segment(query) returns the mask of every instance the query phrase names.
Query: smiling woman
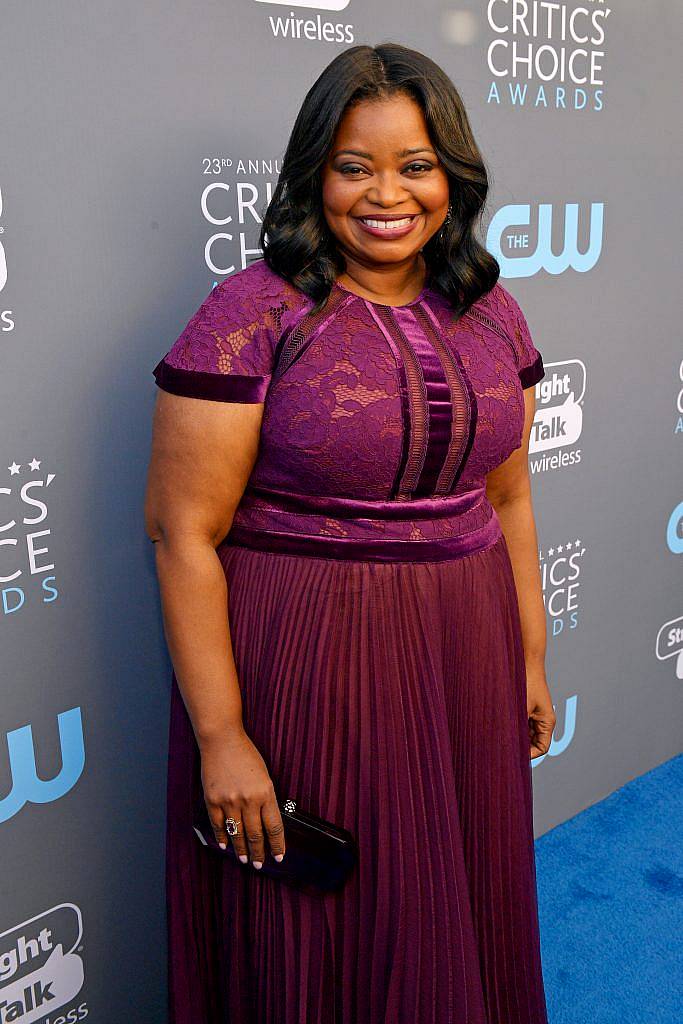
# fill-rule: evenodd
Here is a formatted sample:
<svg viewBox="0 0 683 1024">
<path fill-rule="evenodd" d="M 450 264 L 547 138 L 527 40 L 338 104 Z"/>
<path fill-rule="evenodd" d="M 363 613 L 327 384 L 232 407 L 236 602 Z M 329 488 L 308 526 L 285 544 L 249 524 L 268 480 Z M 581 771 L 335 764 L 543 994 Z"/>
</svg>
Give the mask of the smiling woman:
<svg viewBox="0 0 683 1024">
<path fill-rule="evenodd" d="M 415 257 L 443 224 L 449 209 L 449 178 L 432 145 L 421 106 L 406 94 L 398 93 L 379 100 L 351 105 L 340 124 L 321 175 L 323 211 L 328 225 L 345 257 L 346 269 L 338 277 L 368 298 L 399 304 L 404 300 L 406 290 L 421 290 L 426 268 L 419 259 L 420 276 L 415 284 Z M 360 148 L 362 140 L 373 139 L 371 151 Z"/>
<path fill-rule="evenodd" d="M 335 58 L 308 93 L 294 127 L 260 237 L 265 256 L 216 286 L 154 369 L 159 388 L 146 507 L 147 529 L 155 544 L 167 636 L 174 665 L 169 746 L 167 861 L 171 1024 L 547 1024 L 536 901 L 530 760 L 549 748 L 555 717 L 544 671 L 545 620 L 527 464 L 535 385 L 545 373 L 524 315 L 474 231 L 487 193 L 487 178 L 458 94 L 444 72 L 427 57 L 397 44 L 352 47 Z M 359 850 L 355 870 L 341 888 L 317 897 L 284 883 L 275 866 L 301 865 L 284 813 L 288 797 L 302 810 L 352 834 Z M 202 846 L 191 828 L 199 804 L 210 818 L 216 843 Z"/>
</svg>

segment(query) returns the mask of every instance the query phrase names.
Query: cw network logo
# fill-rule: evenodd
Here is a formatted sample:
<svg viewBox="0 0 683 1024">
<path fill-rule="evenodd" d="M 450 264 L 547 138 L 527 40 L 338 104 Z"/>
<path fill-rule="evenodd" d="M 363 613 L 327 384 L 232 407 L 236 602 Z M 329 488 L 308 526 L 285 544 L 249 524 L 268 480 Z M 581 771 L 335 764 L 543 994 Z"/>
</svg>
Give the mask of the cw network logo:
<svg viewBox="0 0 683 1024">
<path fill-rule="evenodd" d="M 553 212 L 553 204 L 539 204 L 537 212 L 536 243 L 533 251 L 529 229 L 532 220 L 530 204 L 508 204 L 494 214 L 487 232 L 487 247 L 499 262 L 502 276 L 506 278 L 532 277 L 543 269 L 550 274 L 557 275 L 563 273 L 570 267 L 578 272 L 587 272 L 596 265 L 602 249 L 604 204 L 596 202 L 590 205 L 588 249 L 579 253 L 578 244 L 579 220 L 579 204 L 568 203 Z M 563 227 L 564 247 L 557 255 L 552 250 L 553 225 L 558 220 Z"/>
<path fill-rule="evenodd" d="M 574 739 L 576 728 L 576 721 L 577 695 L 574 695 L 566 700 L 565 704 L 564 719 L 564 730 L 561 736 L 556 736 L 554 731 L 549 749 L 546 753 L 530 761 L 532 768 L 536 767 L 548 757 L 556 757 L 565 752 L 565 751 Z M 557 716 L 559 725 L 559 714 Z M 557 708 L 553 706 L 557 713 Z"/>
<path fill-rule="evenodd" d="M 673 510 L 667 524 L 666 539 L 669 550 L 675 554 L 683 554 L 683 500 Z"/>
<path fill-rule="evenodd" d="M 58 800 L 73 788 L 83 772 L 85 761 L 81 708 L 77 707 L 61 713 L 57 716 L 61 753 L 61 767 L 58 774 L 47 780 L 38 778 L 36 764 L 35 747 L 31 724 L 26 725 L 6 733 L 11 785 L 10 791 L 0 802 L 0 823 L 9 820 L 28 803 L 43 804 Z"/>
</svg>

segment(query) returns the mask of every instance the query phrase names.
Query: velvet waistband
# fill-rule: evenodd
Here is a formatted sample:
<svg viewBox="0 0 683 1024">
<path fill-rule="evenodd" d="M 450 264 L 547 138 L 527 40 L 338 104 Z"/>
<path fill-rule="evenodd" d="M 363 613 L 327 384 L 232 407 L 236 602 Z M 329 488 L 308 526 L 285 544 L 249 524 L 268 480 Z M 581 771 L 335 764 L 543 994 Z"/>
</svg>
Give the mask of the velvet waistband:
<svg viewBox="0 0 683 1024">
<path fill-rule="evenodd" d="M 379 501 L 297 494 L 250 488 L 245 492 L 222 545 L 239 545 L 266 551 L 318 557 L 389 562 L 404 561 L 436 561 L 463 557 L 496 543 L 502 532 L 498 518 L 482 487 L 458 494 L 408 500 Z"/>
</svg>

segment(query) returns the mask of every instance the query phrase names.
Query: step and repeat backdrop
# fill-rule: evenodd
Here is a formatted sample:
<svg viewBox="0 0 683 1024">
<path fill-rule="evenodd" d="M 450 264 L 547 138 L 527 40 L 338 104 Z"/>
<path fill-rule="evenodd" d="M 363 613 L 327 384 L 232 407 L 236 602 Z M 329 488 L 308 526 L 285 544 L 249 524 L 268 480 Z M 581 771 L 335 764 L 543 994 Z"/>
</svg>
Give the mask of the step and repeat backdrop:
<svg viewBox="0 0 683 1024">
<path fill-rule="evenodd" d="M 0 10 L 0 361 L 0 637 L 3 645 L 0 739 L 0 1022 L 165 1021 L 164 822 L 170 664 L 165 646 L 151 543 L 144 532 L 143 503 L 155 392 L 152 369 L 215 283 L 259 257 L 258 230 L 300 102 L 319 72 L 343 47 L 393 40 L 423 51 L 443 66 L 459 88 L 493 180 L 481 239 L 501 263 L 502 281 L 520 302 L 545 363 L 529 452 L 548 631 L 547 668 L 558 720 L 550 751 L 533 763 L 537 836 L 680 751 L 683 696 L 683 350 L 680 327 L 681 272 L 675 214 L 680 207 L 679 94 L 680 20 L 675 2 L 471 0 L 398 5 L 387 0 L 212 0 L 206 3 L 9 2 Z"/>
</svg>

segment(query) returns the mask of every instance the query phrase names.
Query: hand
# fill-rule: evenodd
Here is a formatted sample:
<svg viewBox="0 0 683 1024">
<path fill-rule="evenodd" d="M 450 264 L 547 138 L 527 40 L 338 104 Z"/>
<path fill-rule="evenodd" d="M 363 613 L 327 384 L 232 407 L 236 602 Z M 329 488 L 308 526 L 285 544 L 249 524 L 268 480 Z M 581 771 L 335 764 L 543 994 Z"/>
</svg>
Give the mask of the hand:
<svg viewBox="0 0 683 1024">
<path fill-rule="evenodd" d="M 532 760 L 546 753 L 550 746 L 556 722 L 556 717 L 546 679 L 544 666 L 534 667 L 527 666 L 527 713 L 529 722 L 530 756 Z"/>
<path fill-rule="evenodd" d="M 252 865 L 258 870 L 262 867 L 265 854 L 264 832 L 268 836 L 269 848 L 276 860 L 281 861 L 285 852 L 284 827 L 273 784 L 262 756 L 244 730 L 237 728 L 224 734 L 201 743 L 201 775 L 205 801 L 215 836 L 221 848 L 225 849 L 229 837 L 240 860 L 246 864 L 250 853 Z M 224 820 L 231 816 L 239 823 L 239 835 L 228 836 Z"/>
</svg>

